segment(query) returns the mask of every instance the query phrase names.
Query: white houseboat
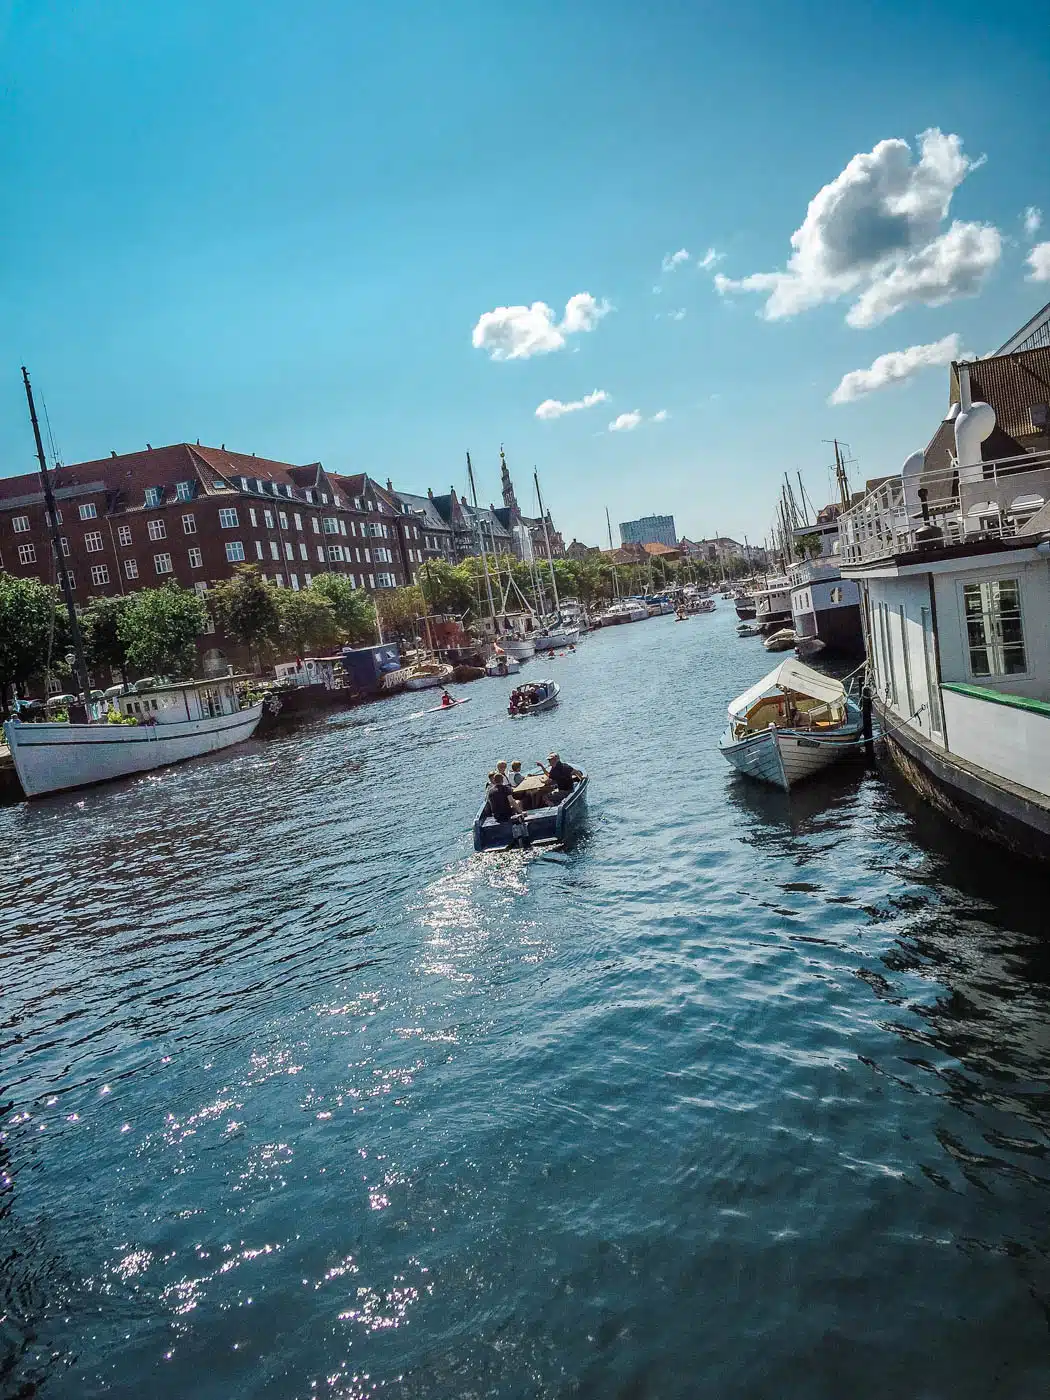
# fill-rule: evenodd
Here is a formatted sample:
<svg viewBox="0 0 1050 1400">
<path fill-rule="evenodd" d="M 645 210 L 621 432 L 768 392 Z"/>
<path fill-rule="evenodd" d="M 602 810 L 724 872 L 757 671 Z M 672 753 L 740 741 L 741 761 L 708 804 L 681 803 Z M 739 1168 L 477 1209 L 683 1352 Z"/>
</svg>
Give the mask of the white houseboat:
<svg viewBox="0 0 1050 1400">
<path fill-rule="evenodd" d="M 22 788 L 29 798 L 133 775 L 230 747 L 250 737 L 260 721 L 262 700 L 243 706 L 238 695 L 239 676 L 215 680 L 174 684 L 116 698 L 111 703 L 129 723 L 7 722 L 4 732 Z"/>
<path fill-rule="evenodd" d="M 793 627 L 801 650 L 808 641 L 821 644 L 812 648 L 828 655 L 861 656 L 865 649 L 860 613 L 860 592 L 857 581 L 842 576 L 839 537 L 839 507 L 832 505 L 819 512 L 815 524 L 796 528 L 793 532 L 795 541 L 819 542 L 819 550 L 793 565 L 789 571 L 791 615 Z"/>
<path fill-rule="evenodd" d="M 928 447 L 909 458 L 900 475 L 882 482 L 840 520 L 842 569 L 860 585 L 872 688 L 888 754 L 920 793 L 960 823 L 1028 854 L 1050 858 L 1050 455 L 1047 427 L 1050 420 L 1050 344 L 952 365 L 950 410 Z"/>
<path fill-rule="evenodd" d="M 755 608 L 754 619 L 760 625 L 782 625 L 790 622 L 792 617 L 791 600 L 791 583 L 786 576 L 766 579 L 764 586 L 754 591 L 752 598 Z"/>
</svg>

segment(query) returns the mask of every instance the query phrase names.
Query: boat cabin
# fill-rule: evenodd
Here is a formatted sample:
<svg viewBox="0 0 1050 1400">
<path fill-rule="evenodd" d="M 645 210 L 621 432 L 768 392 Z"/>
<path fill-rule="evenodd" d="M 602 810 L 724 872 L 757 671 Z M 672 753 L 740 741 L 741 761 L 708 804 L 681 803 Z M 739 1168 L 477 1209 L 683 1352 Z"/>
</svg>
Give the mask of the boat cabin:
<svg viewBox="0 0 1050 1400">
<path fill-rule="evenodd" d="M 220 679 L 171 684 L 113 698 L 112 703 L 122 716 L 133 718 L 142 723 L 182 723 L 238 713 L 241 708 L 238 686 L 251 678 L 244 676 L 228 676 Z"/>
<path fill-rule="evenodd" d="M 839 681 L 822 675 L 794 660 L 784 662 L 734 701 L 728 709 L 733 738 L 738 739 L 775 727 L 818 731 L 839 728 L 847 719 L 845 689 Z"/>
</svg>

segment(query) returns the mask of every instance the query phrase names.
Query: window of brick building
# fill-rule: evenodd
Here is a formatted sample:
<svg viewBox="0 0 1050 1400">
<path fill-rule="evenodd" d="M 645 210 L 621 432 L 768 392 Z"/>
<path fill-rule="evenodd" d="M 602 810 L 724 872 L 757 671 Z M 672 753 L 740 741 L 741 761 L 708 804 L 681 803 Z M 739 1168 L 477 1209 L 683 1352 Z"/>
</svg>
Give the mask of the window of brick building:
<svg viewBox="0 0 1050 1400">
<path fill-rule="evenodd" d="M 36 562 L 36 551 L 34 543 L 19 545 L 18 552 L 19 562 L 24 565 L 31 564 Z"/>
<path fill-rule="evenodd" d="M 239 522 L 238 513 L 235 508 L 225 508 L 219 510 L 218 517 L 220 528 L 234 528 L 238 526 Z"/>
<path fill-rule="evenodd" d="M 28 532 L 30 525 L 28 516 L 14 516 L 11 521 L 13 533 L 21 533 Z"/>
<path fill-rule="evenodd" d="M 126 525 L 118 526 L 117 535 L 119 545 L 123 547 L 129 547 L 132 543 L 132 532 L 130 527 Z"/>
<path fill-rule="evenodd" d="M 287 514 L 282 511 L 278 513 L 279 526 L 283 530 L 287 530 L 289 527 Z"/>
<path fill-rule="evenodd" d="M 144 494 L 144 503 L 147 508 L 153 508 L 161 505 L 162 501 L 162 492 L 161 487 L 146 487 Z"/>
<path fill-rule="evenodd" d="M 195 518 L 195 514 L 186 514 L 182 516 L 182 527 L 185 535 L 192 535 L 197 533 Z"/>
<path fill-rule="evenodd" d="M 245 560 L 245 553 L 243 543 L 236 541 L 230 541 L 225 544 L 227 562 L 240 562 Z"/>
<path fill-rule="evenodd" d="M 265 510 L 263 513 L 265 527 L 268 529 L 274 528 L 274 520 L 273 513 L 269 510 Z"/>
<path fill-rule="evenodd" d="M 325 551 L 323 545 L 317 545 L 317 556 L 319 562 L 324 563 L 325 561 Z"/>
<path fill-rule="evenodd" d="M 305 561 L 309 559 L 307 543 L 300 543 L 299 548 L 301 559 Z"/>
<path fill-rule="evenodd" d="M 155 571 L 158 575 L 172 573 L 172 561 L 170 553 L 161 553 L 154 556 Z"/>
<path fill-rule="evenodd" d="M 288 560 L 294 560 L 294 548 L 291 542 L 285 541 L 285 558 Z"/>
<path fill-rule="evenodd" d="M 200 568 L 203 564 L 203 560 L 202 551 L 198 548 L 190 548 L 188 551 L 188 560 L 191 568 Z"/>
<path fill-rule="evenodd" d="M 268 543 L 270 544 L 271 559 L 275 561 L 280 559 L 278 542 L 272 540 Z"/>
<path fill-rule="evenodd" d="M 330 545 L 328 548 L 328 557 L 331 562 L 343 562 L 343 547 L 338 545 Z"/>
<path fill-rule="evenodd" d="M 91 581 L 93 586 L 97 586 L 108 584 L 110 580 L 109 570 L 106 565 L 96 565 L 91 567 Z"/>
<path fill-rule="evenodd" d="M 97 512 L 94 504 L 89 503 L 80 505 L 79 510 L 79 519 L 84 520 L 96 518 Z"/>
<path fill-rule="evenodd" d="M 148 533 L 150 541 L 158 541 L 166 538 L 166 528 L 164 520 L 159 519 L 155 519 L 148 522 Z"/>
<path fill-rule="evenodd" d="M 256 556 L 258 560 L 262 560 L 264 557 L 263 543 L 256 539 L 255 544 Z"/>
<path fill-rule="evenodd" d="M 69 557 L 70 551 L 67 537 L 60 537 L 59 546 L 63 557 Z M 55 547 L 52 543 L 52 555 L 55 556 Z"/>
<path fill-rule="evenodd" d="M 189 501 L 193 499 L 194 492 L 192 481 L 181 481 L 176 483 L 176 499 L 180 501 Z"/>
<path fill-rule="evenodd" d="M 136 560 L 128 558 L 124 562 L 124 568 L 125 576 L 129 579 L 134 579 L 138 577 L 139 573 L 138 564 Z"/>
<path fill-rule="evenodd" d="M 301 514 L 295 513 L 293 517 L 294 521 L 295 529 L 302 532 L 303 526 Z"/>
<path fill-rule="evenodd" d="M 85 533 L 83 542 L 86 552 L 101 552 L 103 548 L 103 537 L 101 532 L 94 531 Z"/>
<path fill-rule="evenodd" d="M 312 530 L 316 534 L 320 533 L 320 525 L 317 517 L 315 516 L 311 517 Z"/>
</svg>

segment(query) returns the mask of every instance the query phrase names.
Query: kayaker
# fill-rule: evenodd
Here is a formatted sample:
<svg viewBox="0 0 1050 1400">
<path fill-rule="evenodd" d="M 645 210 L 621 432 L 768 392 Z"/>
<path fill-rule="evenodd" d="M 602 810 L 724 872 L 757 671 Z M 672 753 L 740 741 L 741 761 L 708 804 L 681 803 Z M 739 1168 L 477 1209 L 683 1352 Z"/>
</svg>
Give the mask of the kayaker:
<svg viewBox="0 0 1050 1400">
<path fill-rule="evenodd" d="M 441 704 L 442 707 L 449 707 L 455 703 L 454 699 L 447 689 L 443 689 Z"/>
</svg>

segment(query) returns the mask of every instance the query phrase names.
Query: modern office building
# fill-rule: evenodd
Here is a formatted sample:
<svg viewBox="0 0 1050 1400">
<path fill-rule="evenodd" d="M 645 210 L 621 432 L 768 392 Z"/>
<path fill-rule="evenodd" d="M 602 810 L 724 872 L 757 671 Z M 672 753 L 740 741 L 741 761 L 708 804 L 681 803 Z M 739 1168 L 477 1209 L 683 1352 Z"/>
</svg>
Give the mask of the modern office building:
<svg viewBox="0 0 1050 1400">
<path fill-rule="evenodd" d="M 677 538 L 674 519 L 671 515 L 645 517 L 635 521 L 621 522 L 619 528 L 622 545 L 656 543 L 666 545 L 673 548 L 677 548 Z"/>
</svg>

